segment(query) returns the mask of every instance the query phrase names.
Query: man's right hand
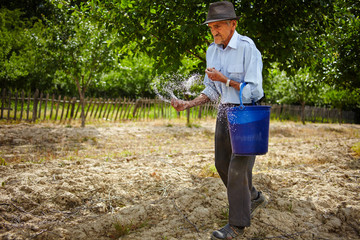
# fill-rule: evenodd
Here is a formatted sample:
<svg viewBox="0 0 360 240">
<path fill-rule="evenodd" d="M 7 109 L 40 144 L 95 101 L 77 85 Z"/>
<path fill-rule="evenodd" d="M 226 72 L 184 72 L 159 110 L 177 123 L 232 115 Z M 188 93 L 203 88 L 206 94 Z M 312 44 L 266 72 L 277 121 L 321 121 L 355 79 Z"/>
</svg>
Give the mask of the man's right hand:
<svg viewBox="0 0 360 240">
<path fill-rule="evenodd" d="M 190 108 L 204 104 L 210 101 L 210 99 L 204 94 L 200 94 L 199 96 L 194 99 L 190 101 L 185 101 L 178 99 L 171 99 L 171 105 L 178 111 L 182 111 L 187 109 Z"/>
<path fill-rule="evenodd" d="M 177 99 L 171 99 L 171 105 L 178 111 L 182 111 L 190 107 L 189 104 L 189 102 L 187 101 L 185 101 Z"/>
</svg>

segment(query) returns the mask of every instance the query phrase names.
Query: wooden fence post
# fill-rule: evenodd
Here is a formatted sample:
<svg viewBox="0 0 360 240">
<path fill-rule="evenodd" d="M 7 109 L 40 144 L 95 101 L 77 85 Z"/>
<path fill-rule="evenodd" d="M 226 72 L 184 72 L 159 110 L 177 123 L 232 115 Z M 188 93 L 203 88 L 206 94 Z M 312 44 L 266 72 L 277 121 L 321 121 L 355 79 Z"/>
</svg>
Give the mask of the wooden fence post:
<svg viewBox="0 0 360 240">
<path fill-rule="evenodd" d="M 105 103 L 104 101 L 105 108 L 104 111 L 102 118 L 106 118 L 105 117 L 107 110 L 107 109 L 109 105 L 109 100 L 110 102 L 109 97 L 106 101 L 104 98 Z"/>
<path fill-rule="evenodd" d="M 10 116 L 11 106 L 11 94 L 12 96 L 11 90 L 9 90 L 8 105 L 8 113 L 7 120 L 10 120 Z"/>
<path fill-rule="evenodd" d="M 204 113 L 205 115 L 209 112 L 210 104 L 208 103 L 205 104 Z"/>
<path fill-rule="evenodd" d="M 27 106 L 27 115 L 26 120 L 29 121 L 30 115 L 30 104 L 31 92 L 28 93 Z"/>
<path fill-rule="evenodd" d="M 145 119 L 146 107 L 146 99 L 141 99 L 141 102 L 139 118 L 141 121 L 141 118 Z"/>
<path fill-rule="evenodd" d="M 153 114 L 154 112 L 154 121 L 156 118 L 156 112 L 157 100 L 155 99 L 153 103 L 153 108 L 154 106 L 153 110 L 154 108 Z"/>
<path fill-rule="evenodd" d="M 73 118 L 76 119 L 80 108 L 81 109 L 82 109 L 81 102 L 80 98 L 79 101 L 79 103 L 76 109 L 76 111 Z M 89 98 L 85 98 L 84 101 L 85 101 L 84 105 L 85 104 L 84 106 L 86 107 L 87 99 Z M 76 106 L 77 101 L 78 100 L 74 97 L 75 99 L 75 103 L 74 103 Z M 84 108 L 84 114 L 86 113 Z"/>
<path fill-rule="evenodd" d="M 190 108 L 186 109 L 187 123 L 188 124 L 190 124 L 190 109 L 188 109 Z"/>
<path fill-rule="evenodd" d="M 57 120 L 59 108 L 60 108 L 61 96 L 60 94 L 57 101 L 56 109 L 55 118 L 55 122 Z"/>
<path fill-rule="evenodd" d="M 75 109 L 76 99 L 75 97 L 72 98 L 71 107 L 70 117 L 69 119 L 71 122 L 71 120 L 74 116 Z"/>
<path fill-rule="evenodd" d="M 151 103 L 150 99 L 148 99 L 148 106 L 147 119 L 151 118 L 150 117 Z"/>
<path fill-rule="evenodd" d="M 52 119 L 53 109 L 55 97 L 55 93 L 54 95 L 53 93 L 51 103 L 50 115 L 49 119 L 51 120 Z"/>
<path fill-rule="evenodd" d="M 203 106 L 199 106 L 198 118 L 201 119 L 201 115 Z"/>
<path fill-rule="evenodd" d="M 136 104 L 134 103 L 133 103 L 131 99 L 129 99 L 126 107 L 126 112 L 125 110 L 126 118 L 124 114 L 125 119 L 124 117 L 125 120 L 129 119 L 129 117 L 131 109 L 131 105 Z M 130 111 L 127 111 L 128 110 Z"/>
<path fill-rule="evenodd" d="M 91 111 L 90 116 L 91 117 L 92 117 L 94 110 L 98 100 L 96 97 L 94 100 L 94 104 Z"/>
<path fill-rule="evenodd" d="M 143 99 L 139 99 L 139 104 L 138 109 L 140 110 L 136 111 L 136 115 L 137 115 L 135 119 L 141 119 L 141 117 L 143 113 L 142 109 L 143 111 L 143 103 L 144 105 Z M 138 111 L 138 115 L 137 113 Z"/>
<path fill-rule="evenodd" d="M 125 105 L 126 101 L 126 97 L 124 97 L 121 103 L 121 109 L 119 117 L 119 120 L 121 120 L 121 118 Z M 120 104 L 119 106 L 118 110 L 119 112 Z"/>
<path fill-rule="evenodd" d="M 121 98 L 116 98 L 118 99 L 115 99 L 114 107 L 114 111 L 113 111 L 111 119 L 112 117 L 113 121 L 116 121 L 118 110 L 118 106 L 120 99 Z"/>
<path fill-rule="evenodd" d="M 86 113 L 87 114 L 83 113 L 85 114 L 85 118 L 86 120 L 89 110 L 90 110 L 93 99 L 94 98 L 90 98 L 90 102 L 88 103 L 88 107 Z"/>
<path fill-rule="evenodd" d="M 82 100 L 84 101 L 82 104 L 80 99 L 79 104 L 80 106 L 81 104 L 81 111 L 80 116 L 82 123 L 84 120 L 84 124 L 86 122 L 87 114 L 87 112 L 85 112 L 86 104 L 88 104 L 88 97 L 87 97 Z M 88 108 L 89 110 L 90 105 Z"/>
<path fill-rule="evenodd" d="M 35 122 L 37 117 L 37 110 L 39 90 L 37 89 L 36 89 L 33 100 L 33 111 L 32 118 L 32 122 Z"/>
<path fill-rule="evenodd" d="M 22 90 L 21 99 L 21 106 L 20 121 L 21 121 L 23 116 L 24 104 L 24 100 L 25 94 L 24 90 Z"/>
<path fill-rule="evenodd" d="M 42 102 L 43 93 L 42 92 L 40 93 L 39 106 L 38 117 L 40 120 L 41 116 L 41 112 Z"/>
<path fill-rule="evenodd" d="M 43 120 L 47 119 L 46 118 L 47 109 L 47 105 L 49 97 L 49 93 L 47 93 L 46 96 L 44 110 L 44 115 Z"/>
<path fill-rule="evenodd" d="M 106 119 L 109 119 L 109 115 L 111 111 L 112 107 L 113 109 L 114 99 L 113 99 L 108 100 L 112 102 L 109 102 L 109 107 L 108 112 L 106 116 Z"/>
<path fill-rule="evenodd" d="M 65 109 L 65 105 L 67 97 L 65 96 L 64 95 L 63 101 L 62 110 L 60 118 L 60 123 L 62 121 Z"/>
<path fill-rule="evenodd" d="M 16 120 L 17 112 L 18 97 L 18 91 L 15 91 L 15 97 L 14 112 L 14 118 L 12 119 Z"/>
<path fill-rule="evenodd" d="M 72 98 L 67 98 L 67 101 L 66 101 L 68 105 L 67 104 L 67 108 L 64 121 L 66 122 L 67 117 L 69 116 L 70 106 L 71 108 L 71 102 Z"/>
<path fill-rule="evenodd" d="M 5 103 L 6 99 L 5 101 L 6 94 L 6 90 L 4 89 L 2 89 L 2 99 L 1 112 L 0 119 L 3 119 L 3 112 L 5 107 Z"/>
<path fill-rule="evenodd" d="M 133 112 L 133 117 L 135 118 L 138 106 L 139 102 L 139 100 L 138 98 L 135 102 L 135 104 Z"/>
<path fill-rule="evenodd" d="M 94 119 L 96 119 L 97 114 L 100 107 L 102 98 L 100 98 L 99 97 L 98 102 L 97 108 L 94 115 Z"/>
</svg>

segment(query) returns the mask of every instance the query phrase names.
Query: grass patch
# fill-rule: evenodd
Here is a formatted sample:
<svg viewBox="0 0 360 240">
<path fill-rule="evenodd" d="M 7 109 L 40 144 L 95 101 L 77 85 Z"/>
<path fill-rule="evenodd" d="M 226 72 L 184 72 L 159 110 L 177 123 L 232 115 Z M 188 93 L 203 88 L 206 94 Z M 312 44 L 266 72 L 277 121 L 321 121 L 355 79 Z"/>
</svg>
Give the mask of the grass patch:
<svg viewBox="0 0 360 240">
<path fill-rule="evenodd" d="M 202 126 L 200 124 L 192 123 L 188 123 L 187 122 L 186 127 L 191 128 L 199 128 Z"/>
<path fill-rule="evenodd" d="M 3 159 L 1 156 L 0 159 L 0 165 L 6 166 L 7 164 L 8 163 L 4 160 L 6 159 Z"/>
<path fill-rule="evenodd" d="M 200 173 L 199 176 L 204 178 L 209 177 L 213 177 L 218 178 L 220 177 L 218 173 L 214 164 L 210 164 L 206 165 L 202 168 Z"/>
<path fill-rule="evenodd" d="M 355 153 L 355 155 L 360 156 L 360 142 L 358 142 L 352 146 L 352 149 Z"/>
<path fill-rule="evenodd" d="M 111 237 L 115 239 L 128 235 L 128 234 L 137 230 L 145 227 L 148 226 L 148 222 L 147 221 L 138 223 L 132 223 L 134 222 L 126 223 L 121 223 L 120 221 L 116 220 L 117 221 L 113 224 L 114 228 L 114 231 Z"/>
<path fill-rule="evenodd" d="M 229 207 L 228 205 L 222 209 L 220 214 L 219 223 L 218 222 L 219 226 L 222 226 L 228 223 L 229 217 Z"/>
<path fill-rule="evenodd" d="M 123 157 L 128 157 L 134 155 L 134 153 L 132 153 L 132 152 L 128 150 L 123 150 L 125 151 L 120 152 L 120 156 Z"/>
<path fill-rule="evenodd" d="M 214 137 L 215 132 L 214 134 L 214 132 L 208 129 L 205 129 L 201 132 L 209 139 L 215 138 Z"/>
</svg>

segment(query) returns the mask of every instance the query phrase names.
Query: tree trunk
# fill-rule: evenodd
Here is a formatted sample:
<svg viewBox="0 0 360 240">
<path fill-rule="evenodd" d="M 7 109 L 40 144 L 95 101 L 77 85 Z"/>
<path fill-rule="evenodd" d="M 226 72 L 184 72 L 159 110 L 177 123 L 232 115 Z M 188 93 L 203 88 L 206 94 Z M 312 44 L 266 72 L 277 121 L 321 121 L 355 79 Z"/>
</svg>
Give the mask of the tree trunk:
<svg viewBox="0 0 360 240">
<path fill-rule="evenodd" d="M 84 76 L 81 76 L 82 81 L 83 85 L 80 84 L 80 79 L 75 77 L 74 78 L 79 94 L 80 98 L 81 110 L 81 127 L 85 128 L 85 100 L 84 102 L 85 96 L 86 86 L 84 86 Z"/>
</svg>

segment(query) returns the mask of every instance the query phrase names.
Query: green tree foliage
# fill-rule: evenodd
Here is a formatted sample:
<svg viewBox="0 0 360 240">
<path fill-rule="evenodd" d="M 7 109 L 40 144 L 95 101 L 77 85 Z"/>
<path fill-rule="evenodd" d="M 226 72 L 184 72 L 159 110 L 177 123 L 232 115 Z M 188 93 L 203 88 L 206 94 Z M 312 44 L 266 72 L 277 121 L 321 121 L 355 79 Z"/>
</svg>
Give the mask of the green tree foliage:
<svg viewBox="0 0 360 240">
<path fill-rule="evenodd" d="M 271 64 L 276 63 L 279 69 L 285 71 L 288 76 L 298 75 L 300 69 L 306 69 L 311 66 L 310 75 L 318 75 L 320 71 L 315 72 L 316 66 L 320 66 L 325 54 L 329 54 L 327 49 L 332 49 L 331 53 L 341 55 L 344 63 L 355 59 L 345 57 L 350 55 L 357 56 L 357 44 L 348 44 L 343 48 L 343 42 L 357 42 L 358 40 L 353 33 L 342 41 L 338 41 L 330 48 L 324 37 L 332 32 L 332 24 L 336 25 L 341 16 L 337 14 L 342 5 L 342 1 L 326 0 L 310 0 L 298 1 L 288 0 L 284 1 L 242 0 L 240 1 L 233 1 L 237 15 L 241 16 L 237 29 L 240 34 L 247 35 L 253 39 L 263 55 L 265 70 L 271 69 Z M 208 45 L 212 42 L 212 38 L 206 26 L 201 24 L 206 18 L 207 10 L 210 3 L 198 0 L 190 1 L 163 1 L 159 0 L 149 1 L 134 1 L 130 0 L 124 1 L 108 0 L 99 2 L 99 7 L 107 10 L 106 19 L 110 20 L 112 28 L 118 29 L 120 34 L 128 41 L 137 43 L 137 50 L 145 52 L 155 60 L 159 69 L 168 71 L 178 69 L 184 56 L 194 56 L 201 61 L 196 71 L 200 72 L 204 68 L 205 52 Z M 331 64 L 327 65 L 329 69 L 342 75 L 352 69 L 347 67 L 339 68 L 340 62 L 334 60 Z M 321 78 L 317 77 L 311 86 L 321 85 Z M 332 83 L 331 77 L 327 76 L 325 82 Z M 265 76 L 264 87 L 270 84 Z M 351 77 L 347 77 L 344 82 L 351 83 Z M 308 82 L 304 81 L 304 87 L 309 87 Z M 346 28 L 342 27 L 344 33 L 348 33 Z M 360 79 L 356 74 L 352 79 Z M 354 4 L 353 8 L 359 8 Z M 356 66 L 357 62 L 351 65 Z"/>
<path fill-rule="evenodd" d="M 0 3 L 0 8 L 5 8 L 9 10 L 18 10 L 22 12 L 23 13 L 21 16 L 21 20 L 31 20 L 34 22 L 38 21 L 39 19 L 43 20 L 44 18 L 42 17 L 52 15 L 54 12 L 54 7 L 49 1 L 45 0 L 1 0 Z"/>
<path fill-rule="evenodd" d="M 255 42 L 263 55 L 265 69 L 269 67 L 271 63 L 277 62 L 280 69 L 285 71 L 289 74 L 295 74 L 297 70 L 316 63 L 317 42 L 319 36 L 325 32 L 326 28 L 326 18 L 333 13 L 333 0 L 305 0 L 301 1 L 289 0 L 277 0 L 273 1 L 255 0 L 243 0 L 235 2 L 237 12 L 241 17 L 239 21 L 240 32 L 252 38 Z"/>
<path fill-rule="evenodd" d="M 121 1 L 111 0 L 98 1 L 98 17 L 103 19 L 107 22 L 109 27 L 117 31 L 124 41 L 123 44 L 136 43 L 131 50 L 136 51 L 143 52 L 155 60 L 155 66 L 158 72 L 171 71 L 175 71 L 182 65 L 181 60 L 187 55 L 201 60 L 200 64 L 204 68 L 206 46 L 204 43 L 204 38 L 207 34 L 207 27 L 200 25 L 206 17 L 206 9 L 209 4 L 199 0 L 193 1 L 188 1 L 184 0 L 176 1 L 164 1 L 160 0 L 148 1 L 142 0 L 138 1 L 128 0 Z"/>
<path fill-rule="evenodd" d="M 322 89 L 322 92 L 323 102 L 329 106 L 333 107 L 331 108 L 336 108 L 340 110 L 340 124 L 342 121 L 342 111 L 345 110 L 353 110 L 357 108 L 358 109 L 360 108 L 360 89 L 349 89 L 340 87 L 340 90 L 338 86 L 336 88 L 333 86 L 331 87 L 327 85 Z M 358 110 L 357 114 L 359 114 Z"/>
<path fill-rule="evenodd" d="M 350 0 L 348 1 L 336 1 L 335 10 L 335 14 L 329 17 L 328 21 L 329 23 L 326 34 L 322 36 L 323 48 L 322 46 L 323 56 L 322 61 L 320 62 L 318 71 L 323 75 L 323 79 L 330 84 L 336 86 L 341 91 L 345 89 L 355 90 L 360 88 L 360 69 L 359 65 L 360 61 L 360 40 L 359 36 L 360 28 L 360 2 L 356 0 Z"/>
<path fill-rule="evenodd" d="M 316 76 L 313 75 L 309 69 L 301 68 L 296 74 L 288 76 L 285 71 L 281 71 L 275 68 L 272 71 L 270 75 L 270 88 L 265 89 L 268 101 L 281 104 L 297 104 L 301 105 L 301 119 L 304 124 L 305 122 L 305 105 L 310 103 L 312 105 L 320 100 L 319 91 L 323 85 L 321 82 L 316 81 Z"/>
<path fill-rule="evenodd" d="M 19 10 L 12 11 L 5 9 L 1 9 L 0 12 L 0 77 L 4 85 L 9 85 L 15 79 L 25 77 L 28 75 L 28 71 L 30 67 L 31 63 L 29 60 L 31 45 L 29 37 L 28 32 L 24 31 L 28 23 L 20 19 L 21 13 Z"/>
<path fill-rule="evenodd" d="M 199 67 L 204 67 L 206 47 L 212 42 L 212 38 L 206 26 L 202 25 L 206 18 L 209 1 L 192 0 L 194 1 L 182 0 L 164 1 L 160 0 L 148 1 L 144 0 L 136 1 L 129 0 L 125 1 L 107 0 L 99 2 L 99 6 L 108 10 L 109 14 L 104 16 L 112 22 L 111 26 L 116 28 L 125 39 L 139 43 L 139 50 L 146 52 L 155 59 L 160 67 L 177 69 L 181 63 L 182 56 L 186 55 L 193 56 L 203 61 Z M 296 1 L 291 0 L 283 1 L 243 0 L 241 1 L 233 1 L 237 14 L 241 16 L 238 26 L 239 33 L 253 38 L 264 56 L 265 67 L 274 62 L 280 63 L 279 67 L 290 73 L 295 73 L 297 69 L 313 63 L 316 49 L 314 43 L 319 35 L 325 32 L 326 26 L 326 17 L 333 12 L 332 0 L 316 1 L 312 0 Z"/>
<path fill-rule="evenodd" d="M 0 79 L 2 83 L 2 87 L 9 88 L 13 88 L 29 90 L 29 89 L 34 90 L 35 88 L 44 89 L 49 89 L 52 85 L 52 79 L 51 75 L 54 71 L 54 69 L 49 67 L 47 61 L 47 55 L 43 55 L 41 50 L 42 40 L 38 37 L 43 30 L 43 26 L 41 22 L 37 21 L 33 23 L 25 19 L 22 20 L 23 13 L 18 10 L 10 10 L 3 8 L 0 11 Z"/>
<path fill-rule="evenodd" d="M 49 23 L 48 31 L 53 40 L 52 45 L 48 47 L 53 50 L 53 58 L 58 64 L 58 70 L 66 74 L 76 85 L 82 105 L 82 126 L 85 126 L 84 109 L 84 104 L 85 94 L 90 84 L 96 79 L 100 77 L 102 73 L 107 71 L 113 67 L 114 59 L 114 50 L 111 45 L 113 41 L 112 36 L 107 30 L 101 22 L 97 22 L 91 21 L 88 15 L 91 5 L 87 4 L 82 4 L 79 6 L 63 6 L 61 2 L 58 5 L 59 9 L 65 11 L 62 24 L 56 24 Z"/>
<path fill-rule="evenodd" d="M 154 97 L 153 91 L 150 87 L 150 83 L 151 83 L 155 76 L 153 70 L 153 62 L 150 58 L 143 54 L 139 54 L 138 56 L 127 56 L 120 60 L 119 59 L 119 64 L 114 67 L 111 71 L 102 75 L 99 79 L 95 79 L 94 85 L 90 85 L 89 92 L 92 96 L 101 96 L 112 97 L 116 98 L 120 96 L 130 98 L 139 98 Z"/>
<path fill-rule="evenodd" d="M 152 0 L 93 0 L 89 1 L 75 0 L 19 0 L 1 2 L 0 19 L 0 78 L 2 85 L 8 88 L 38 89 L 70 94 L 74 94 L 78 82 L 80 89 L 88 89 L 93 96 L 119 94 L 131 97 L 148 96 L 152 94 L 149 85 L 155 74 L 180 73 L 186 76 L 190 71 L 203 74 L 206 49 L 213 40 L 207 26 L 202 24 L 206 18 L 208 6 L 213 1 L 187 0 Z M 295 97 L 287 98 L 275 95 L 276 91 L 286 96 L 286 88 L 293 88 L 292 82 L 296 80 L 297 87 L 316 88 L 319 92 L 325 83 L 332 89 L 340 92 L 344 90 L 357 93 L 360 84 L 359 67 L 359 3 L 355 0 L 305 0 L 301 1 L 287 0 L 266 1 L 262 0 L 233 0 L 237 14 L 241 17 L 237 29 L 239 33 L 251 37 L 263 54 L 265 79 L 264 86 L 268 99 L 292 102 Z M 285 71 L 287 80 L 282 85 L 274 84 L 272 76 L 266 77 L 275 62 L 280 72 Z M 323 76 L 314 78 L 311 87 L 305 78 L 297 78 L 301 69 L 309 69 L 309 76 Z M 313 104 L 325 104 L 325 98 L 314 101 L 309 97 L 305 102 Z M 333 94 L 341 99 L 343 94 Z M 296 100 L 295 103 L 301 104 L 301 100 Z"/>
<path fill-rule="evenodd" d="M 336 88 L 336 89 L 327 85 L 322 89 L 322 95 L 324 100 L 324 104 L 326 104 L 333 107 L 333 108 L 337 108 L 341 110 L 346 110 L 354 106 L 358 108 L 360 108 L 360 89 L 353 89 L 355 90 L 342 88 L 340 89 Z"/>
</svg>

